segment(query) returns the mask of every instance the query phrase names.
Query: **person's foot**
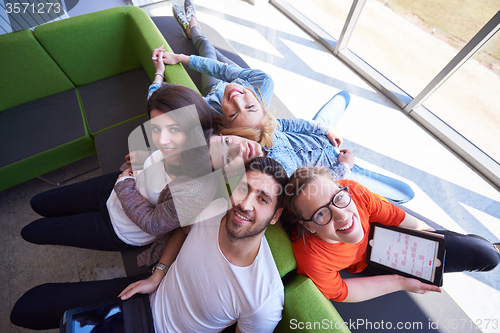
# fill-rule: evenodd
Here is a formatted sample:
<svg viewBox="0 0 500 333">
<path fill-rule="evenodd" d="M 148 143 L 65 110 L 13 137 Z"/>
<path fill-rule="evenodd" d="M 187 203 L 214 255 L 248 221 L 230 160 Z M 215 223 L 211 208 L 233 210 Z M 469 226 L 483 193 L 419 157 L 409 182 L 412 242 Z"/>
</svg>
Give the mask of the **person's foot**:
<svg viewBox="0 0 500 333">
<path fill-rule="evenodd" d="M 172 12 L 174 17 L 181 27 L 182 29 L 183 34 L 186 39 L 190 39 L 190 27 L 189 23 L 184 14 L 184 13 L 178 5 L 173 5 L 172 8 Z"/>
<path fill-rule="evenodd" d="M 191 18 L 196 16 L 196 9 L 193 2 L 190 0 L 185 0 L 184 4 L 184 8 L 186 15 L 186 19 L 189 23 L 191 20 Z"/>
</svg>

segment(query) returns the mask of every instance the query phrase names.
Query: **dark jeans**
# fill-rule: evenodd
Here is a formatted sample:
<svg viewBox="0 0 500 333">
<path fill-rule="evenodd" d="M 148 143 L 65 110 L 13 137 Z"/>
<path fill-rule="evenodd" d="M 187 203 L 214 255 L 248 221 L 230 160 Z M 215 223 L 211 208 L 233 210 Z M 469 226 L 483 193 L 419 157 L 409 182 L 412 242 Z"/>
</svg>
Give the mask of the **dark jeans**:
<svg viewBox="0 0 500 333">
<path fill-rule="evenodd" d="M 62 317 L 65 311 L 83 306 L 96 304 L 114 299 L 130 284 L 136 281 L 147 278 L 150 275 L 146 273 L 132 277 L 119 278 L 110 280 L 70 283 L 53 283 L 41 285 L 33 288 L 24 294 L 15 304 L 12 310 L 10 319 L 13 324 L 30 329 L 41 330 L 58 328 Z"/>
<path fill-rule="evenodd" d="M 206 37 L 202 32 L 201 28 L 197 27 L 193 27 L 191 30 L 191 35 L 193 44 L 198 52 L 199 56 L 216 60 L 229 64 L 234 64 L 233 61 L 226 57 L 215 48 Z M 201 83 L 202 87 L 202 95 L 205 96 L 210 92 L 213 86 L 217 84 L 220 80 L 214 77 L 208 75 L 202 74 L 202 79 Z"/>
<path fill-rule="evenodd" d="M 494 269 L 500 262 L 500 254 L 489 241 L 477 235 L 471 234 L 465 235 L 446 230 L 438 230 L 434 232 L 445 235 L 445 246 L 446 252 L 444 270 L 445 273 L 453 272 L 476 271 L 488 271 Z M 368 266 L 360 274 L 372 276 L 375 275 L 389 274 L 389 272 Z"/>
<path fill-rule="evenodd" d="M 435 233 L 444 234 L 446 243 L 445 247 L 446 252 L 444 272 L 482 271 L 489 271 L 495 268 L 500 262 L 500 254 L 489 241 L 480 236 L 472 234 L 464 235 L 452 231 L 444 230 L 439 230 Z"/>
<path fill-rule="evenodd" d="M 26 241 L 37 244 L 64 245 L 90 249 L 110 251 L 124 251 L 135 247 L 125 243 L 118 238 L 112 226 L 106 203 L 117 179 L 119 172 L 97 177 L 75 184 L 53 189 L 37 195 L 32 198 L 31 203 L 33 210 L 44 217 L 33 222 L 23 228 L 21 235 Z"/>
</svg>

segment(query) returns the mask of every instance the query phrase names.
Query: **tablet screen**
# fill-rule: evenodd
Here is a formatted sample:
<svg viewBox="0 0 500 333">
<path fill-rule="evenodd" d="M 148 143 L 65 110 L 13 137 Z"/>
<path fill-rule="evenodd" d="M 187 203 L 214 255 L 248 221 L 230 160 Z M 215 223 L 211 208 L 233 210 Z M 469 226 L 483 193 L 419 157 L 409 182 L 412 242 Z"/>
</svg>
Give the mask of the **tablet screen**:
<svg viewBox="0 0 500 333">
<path fill-rule="evenodd" d="M 444 248 L 444 241 L 440 236 L 424 234 L 417 231 L 400 228 L 374 225 L 371 233 L 367 256 L 368 263 L 376 266 L 380 265 L 392 271 L 408 276 L 414 277 L 429 283 L 441 285 L 442 274 L 444 257 L 444 249 L 440 252 L 440 248 Z"/>
<path fill-rule="evenodd" d="M 153 333 L 155 332 L 152 314 L 149 299 L 149 295 L 136 294 L 124 302 L 118 298 L 108 301 L 72 309 L 65 312 L 61 322 L 60 333 Z"/>
<path fill-rule="evenodd" d="M 125 333 L 125 330 L 123 316 L 120 305 L 117 304 L 94 309 L 79 313 L 74 315 L 72 323 L 74 333 L 106 332 L 121 333 Z"/>
</svg>

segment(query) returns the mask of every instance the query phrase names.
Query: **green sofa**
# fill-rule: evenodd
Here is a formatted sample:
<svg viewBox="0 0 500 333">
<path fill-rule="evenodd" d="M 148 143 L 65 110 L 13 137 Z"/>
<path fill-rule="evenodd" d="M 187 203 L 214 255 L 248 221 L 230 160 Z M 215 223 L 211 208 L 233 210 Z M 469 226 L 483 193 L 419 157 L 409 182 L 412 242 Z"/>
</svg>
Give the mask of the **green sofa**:
<svg viewBox="0 0 500 333">
<path fill-rule="evenodd" d="M 0 174 L 0 191 L 93 154 L 97 152 L 103 173 L 118 169 L 128 148 L 127 135 L 145 120 L 145 104 L 147 88 L 155 74 L 151 58 L 152 50 L 162 44 L 169 50 L 191 54 L 192 43 L 183 38 L 178 24 L 170 17 L 166 20 L 157 17 L 154 23 L 139 7 L 127 6 L 102 11 L 51 23 L 35 28 L 0 36 Z M 275 332 L 350 332 L 342 326 L 343 320 L 333 306 L 308 278 L 296 274 L 296 263 L 289 238 L 279 226 L 269 226 L 266 235 L 285 287 L 285 303 L 283 317 Z M 194 82 L 199 82 L 199 73 L 187 72 L 182 65 L 167 66 L 165 74 L 167 81 L 185 85 L 199 91 Z M 216 46 L 242 66 L 247 65 L 213 29 L 204 24 L 204 30 L 211 41 L 216 40 Z M 288 111 L 275 97 L 273 103 L 284 116 Z M 128 274 L 132 265 L 125 262 Z M 129 255 L 131 262 L 135 263 L 135 255 Z"/>
<path fill-rule="evenodd" d="M 96 153 L 96 139 L 100 134 L 120 125 L 145 117 L 147 87 L 154 75 L 154 67 L 151 60 L 152 49 L 164 44 L 168 48 L 168 44 L 149 17 L 143 10 L 133 6 L 125 6 L 71 18 L 39 26 L 32 30 L 26 30 L 0 35 L 0 150 L 0 191 Z M 164 75 L 168 81 L 196 88 L 182 66 L 169 66 Z M 106 158 L 107 154 L 99 154 L 99 158 Z"/>
<path fill-rule="evenodd" d="M 311 279 L 296 273 L 296 263 L 292 248 L 291 242 L 285 231 L 277 224 L 269 226 L 266 232 L 266 236 L 284 284 L 285 291 L 284 308 L 282 319 L 276 328 L 274 332 L 351 332 L 344 323 L 344 321 L 335 308 L 330 300 L 326 299 L 325 297 L 314 284 Z"/>
</svg>

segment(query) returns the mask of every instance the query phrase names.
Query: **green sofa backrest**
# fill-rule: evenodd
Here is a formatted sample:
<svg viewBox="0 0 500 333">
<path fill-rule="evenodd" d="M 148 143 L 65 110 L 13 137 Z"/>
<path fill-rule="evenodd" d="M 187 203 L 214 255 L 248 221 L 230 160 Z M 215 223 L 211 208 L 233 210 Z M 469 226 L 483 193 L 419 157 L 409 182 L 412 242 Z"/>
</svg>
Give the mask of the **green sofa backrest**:
<svg viewBox="0 0 500 333">
<path fill-rule="evenodd" d="M 277 225 L 270 225 L 267 229 L 265 235 L 270 247 L 275 262 L 281 277 L 283 277 L 290 272 L 295 270 L 297 266 L 296 260 L 294 255 L 291 241 L 285 231 Z"/>
<path fill-rule="evenodd" d="M 284 300 L 284 309 L 282 315 L 282 319 L 278 324 L 275 330 L 276 333 L 287 332 L 309 332 L 350 333 L 348 325 L 342 318 L 330 300 L 327 299 L 315 285 L 312 280 L 305 276 L 296 274 L 295 276 L 287 276 L 284 288 L 285 295 Z"/>
<path fill-rule="evenodd" d="M 155 72 L 151 58 L 152 50 L 163 44 L 169 50 L 167 43 L 150 18 L 143 10 L 134 6 L 123 6 L 75 17 L 68 20 L 61 20 L 37 27 L 34 31 L 35 37 L 76 86 L 81 86 L 125 72 L 144 67 L 152 80 Z M 198 91 L 194 84 L 180 65 L 170 66 L 166 76 L 167 80 L 190 87 Z"/>
<path fill-rule="evenodd" d="M 76 88 L 68 78 L 64 73 L 38 42 L 33 35 L 33 31 L 28 29 L 22 31 L 0 35 L 0 112 L 25 103 Z"/>
</svg>

